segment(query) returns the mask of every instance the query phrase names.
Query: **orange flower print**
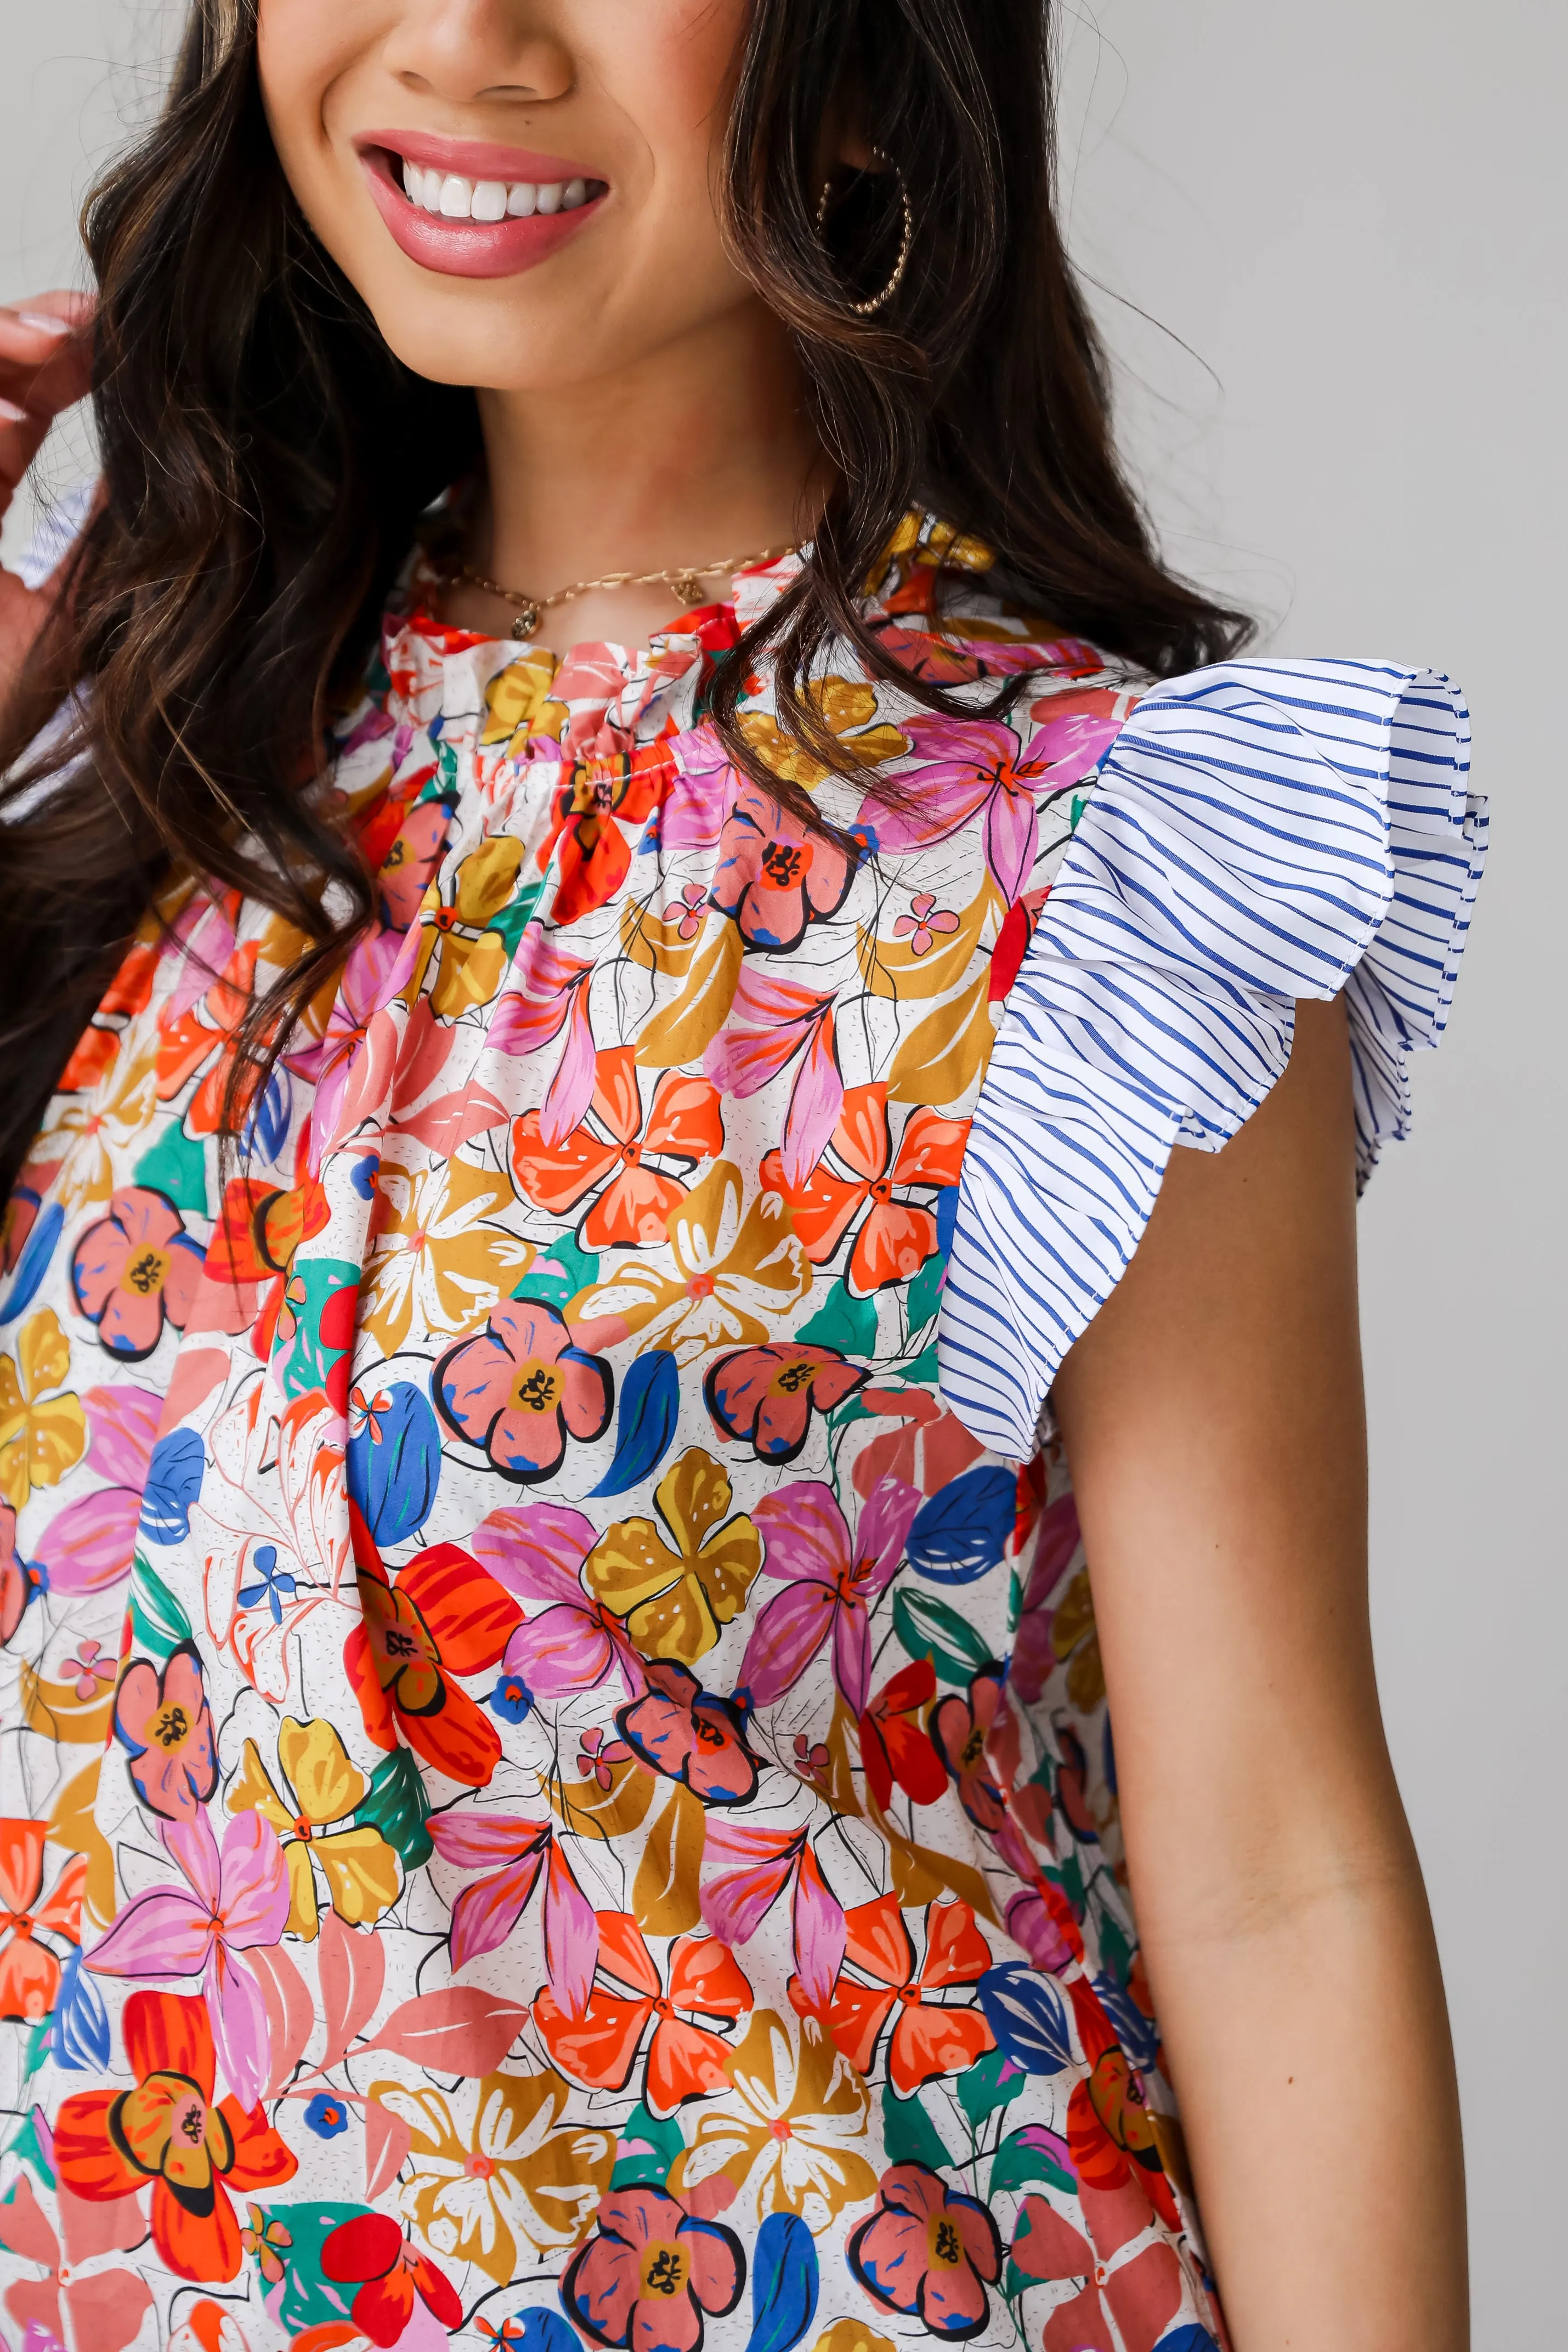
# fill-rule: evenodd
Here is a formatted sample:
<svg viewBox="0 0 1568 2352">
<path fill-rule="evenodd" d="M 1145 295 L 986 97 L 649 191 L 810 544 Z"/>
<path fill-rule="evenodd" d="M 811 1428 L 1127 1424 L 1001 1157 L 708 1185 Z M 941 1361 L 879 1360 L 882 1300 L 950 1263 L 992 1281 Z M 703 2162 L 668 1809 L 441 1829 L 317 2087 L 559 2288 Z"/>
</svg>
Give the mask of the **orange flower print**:
<svg viewBox="0 0 1568 2352">
<path fill-rule="evenodd" d="M 77 2197 L 94 2202 L 126 2197 L 152 2181 L 151 2229 L 159 2257 L 176 2276 L 193 2282 L 225 2283 L 238 2275 L 242 2255 L 240 2231 L 228 2190 L 271 2189 L 295 2175 L 298 2161 L 257 2107 L 247 2114 L 233 2095 L 214 2103 L 215 2049 L 204 2003 L 193 1998 L 139 1990 L 125 2003 L 123 2028 L 126 2059 L 137 2086 L 128 2092 L 95 2091 L 66 2098 L 55 2122 L 55 2157 L 59 2178 Z"/>
<path fill-rule="evenodd" d="M 498 1663 L 523 1613 L 506 1591 L 471 1555 L 454 1544 L 439 1544 L 416 1556 L 392 1582 L 356 1503 L 349 1502 L 362 1617 L 344 1643 L 344 1664 L 370 1738 L 389 1753 L 399 1746 L 399 1735 L 422 1759 L 448 1778 L 472 1787 L 486 1786 L 503 1750 L 493 1724 L 455 1678 L 486 1672 Z"/>
<path fill-rule="evenodd" d="M 0 1819 L 0 1925 L 10 1932 L 0 1952 L 0 2018 L 36 2022 L 54 2011 L 60 1988 L 62 1964 L 37 1931 L 49 1931 L 79 1945 L 81 1907 L 89 1864 L 82 1854 L 69 1857 L 46 1901 L 41 1901 L 47 1822 L 22 1819 Z"/>
<path fill-rule="evenodd" d="M 581 1247 L 592 1251 L 657 1244 L 666 1240 L 669 1218 L 686 1191 L 677 1176 L 648 1162 L 673 1160 L 682 1171 L 717 1156 L 724 1145 L 718 1093 L 705 1078 L 673 1071 L 660 1077 L 644 1119 L 633 1047 L 627 1045 L 601 1050 L 596 1057 L 596 1080 L 588 1118 L 557 1144 L 545 1140 L 539 1111 L 530 1111 L 516 1121 L 511 1140 L 512 1171 L 518 1189 L 528 1201 L 552 1216 L 565 1217 L 591 1193 L 596 1195 L 578 1232 Z"/>
<path fill-rule="evenodd" d="M 845 1962 L 831 1993 L 825 2021 L 836 2045 L 862 2076 L 870 2074 L 883 2031 L 894 2020 L 888 2049 L 888 2079 L 899 2097 L 910 2097 L 922 2084 L 946 2074 L 962 2074 L 996 2043 L 992 2030 L 972 2000 L 951 2007 L 945 1997 L 956 1990 L 972 1988 L 990 1966 L 992 1956 L 967 1903 L 935 1902 L 926 1908 L 926 1957 L 917 1970 L 909 1932 L 896 1895 L 889 1894 L 846 1911 Z M 791 1981 L 791 1999 L 802 2015 L 811 2011 L 797 1979 Z"/>
<path fill-rule="evenodd" d="M 889 1132 L 885 1081 L 848 1088 L 827 1156 L 800 1182 L 790 1184 L 779 1151 L 770 1151 L 761 1162 L 761 1182 L 782 1196 L 791 1211 L 794 1228 L 813 1265 L 824 1265 L 833 1257 L 862 1208 L 871 1204 L 852 1247 L 844 1276 L 849 1293 L 860 1298 L 912 1277 L 941 1245 L 937 1216 L 931 1208 L 894 1199 L 894 1188 L 953 1188 L 958 1183 L 970 1121 L 944 1118 L 924 1106 L 912 1112 L 894 1154 Z M 833 1172 L 833 1159 L 845 1172 Z"/>
</svg>

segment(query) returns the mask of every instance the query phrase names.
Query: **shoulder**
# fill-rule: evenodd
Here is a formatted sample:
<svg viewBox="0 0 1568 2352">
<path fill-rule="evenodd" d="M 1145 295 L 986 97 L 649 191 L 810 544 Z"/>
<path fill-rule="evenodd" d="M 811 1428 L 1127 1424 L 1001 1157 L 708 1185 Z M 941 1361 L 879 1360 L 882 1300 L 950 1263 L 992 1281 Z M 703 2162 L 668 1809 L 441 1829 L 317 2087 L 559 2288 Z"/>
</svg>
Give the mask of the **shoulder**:
<svg viewBox="0 0 1568 2352">
<path fill-rule="evenodd" d="M 1350 1019 L 1361 1175 L 1408 1123 L 1408 1055 L 1443 1033 L 1485 851 L 1485 805 L 1469 788 L 1469 718 L 1461 693 L 1438 672 L 1377 661 L 1254 661 L 1224 664 L 1150 688 L 1114 733 L 1017 977 L 977 1108 L 944 1311 L 943 1389 L 962 1420 L 1005 1452 L 1026 1453 L 1057 1365 L 1119 1279 L 1141 1237 L 1176 1144 L 1218 1151 L 1267 1097 L 1289 1062 L 1296 1002 L 1345 995 Z"/>
</svg>

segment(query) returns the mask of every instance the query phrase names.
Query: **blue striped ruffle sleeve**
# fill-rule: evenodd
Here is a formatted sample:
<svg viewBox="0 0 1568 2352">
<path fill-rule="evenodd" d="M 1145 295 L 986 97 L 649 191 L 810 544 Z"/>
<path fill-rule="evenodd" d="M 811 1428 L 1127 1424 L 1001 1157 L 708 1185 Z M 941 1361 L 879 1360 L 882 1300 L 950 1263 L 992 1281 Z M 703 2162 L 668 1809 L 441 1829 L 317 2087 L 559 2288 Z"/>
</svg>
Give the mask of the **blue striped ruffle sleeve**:
<svg viewBox="0 0 1568 2352">
<path fill-rule="evenodd" d="M 1365 662 L 1248 660 L 1199 671 L 1153 688 L 1112 747 L 1013 988 L 973 1124 L 943 1303 L 939 1361 L 944 1399 L 976 1436 L 1009 1458 L 1030 1455 L 1056 1367 L 1124 1273 L 1148 1220 L 1174 1142 L 1217 1151 L 1256 1108 L 1288 1065 L 1296 999 L 1346 995 L 1352 1027 L 1359 1162 L 1364 1182 L 1385 1138 L 1403 1136 L 1408 1123 L 1407 1055 L 1442 1034 L 1485 851 L 1485 803 L 1469 793 L 1469 715 L 1458 689 L 1434 672 Z"/>
</svg>

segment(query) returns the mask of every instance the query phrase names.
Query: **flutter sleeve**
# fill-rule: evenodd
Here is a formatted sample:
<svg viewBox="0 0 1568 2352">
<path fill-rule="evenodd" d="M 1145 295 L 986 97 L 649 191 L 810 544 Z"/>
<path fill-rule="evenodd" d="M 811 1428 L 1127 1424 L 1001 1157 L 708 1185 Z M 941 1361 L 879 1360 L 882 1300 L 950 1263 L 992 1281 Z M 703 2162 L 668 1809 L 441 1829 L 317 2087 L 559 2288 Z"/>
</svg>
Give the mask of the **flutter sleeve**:
<svg viewBox="0 0 1568 2352">
<path fill-rule="evenodd" d="M 977 1439 L 1011 1459 L 1029 1456 L 1058 1364 L 1119 1280 L 1143 1234 L 1175 1143 L 1218 1151 L 1257 1108 L 1288 1066 L 1296 1000 L 1346 997 L 1351 1024 L 1360 1181 L 1408 1123 L 1408 1055 L 1443 1033 L 1484 856 L 1486 804 L 1469 791 L 1469 715 L 1460 691 L 1439 673 L 1372 662 L 1247 660 L 1218 666 L 1156 685 L 1113 743 L 1013 987 L 973 1124 L 943 1303 L 939 1360 L 943 1397 Z"/>
</svg>

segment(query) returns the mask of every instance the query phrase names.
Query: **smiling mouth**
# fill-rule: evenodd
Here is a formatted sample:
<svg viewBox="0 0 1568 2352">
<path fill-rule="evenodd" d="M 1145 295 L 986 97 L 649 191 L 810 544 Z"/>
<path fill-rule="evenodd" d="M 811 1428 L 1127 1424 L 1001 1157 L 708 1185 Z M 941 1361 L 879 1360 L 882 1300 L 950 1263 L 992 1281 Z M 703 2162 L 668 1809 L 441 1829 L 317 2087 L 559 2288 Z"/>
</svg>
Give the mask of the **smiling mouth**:
<svg viewBox="0 0 1568 2352">
<path fill-rule="evenodd" d="M 509 218 L 521 219 L 576 211 L 609 193 L 607 182 L 578 176 L 558 181 L 475 179 L 419 163 L 384 149 L 381 154 L 390 181 L 413 207 L 444 221 L 494 225 Z"/>
</svg>

